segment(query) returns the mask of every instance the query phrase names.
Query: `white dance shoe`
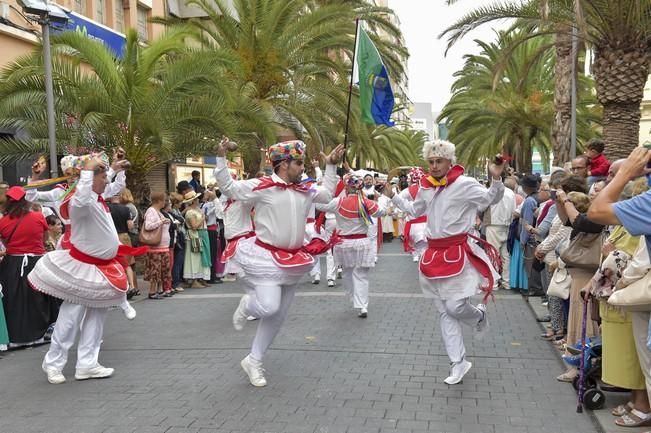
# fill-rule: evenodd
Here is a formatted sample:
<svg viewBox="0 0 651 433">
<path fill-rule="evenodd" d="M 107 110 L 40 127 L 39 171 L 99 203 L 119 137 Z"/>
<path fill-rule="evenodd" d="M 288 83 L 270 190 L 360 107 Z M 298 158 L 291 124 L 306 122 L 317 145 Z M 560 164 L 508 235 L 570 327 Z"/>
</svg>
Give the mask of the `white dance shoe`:
<svg viewBox="0 0 651 433">
<path fill-rule="evenodd" d="M 463 378 L 468 372 L 471 368 L 472 364 L 464 359 L 460 362 L 453 364 L 451 368 L 450 376 L 445 379 L 444 382 L 449 385 L 454 385 L 462 382 Z"/>
<path fill-rule="evenodd" d="M 262 363 L 251 358 L 248 354 L 241 362 L 240 364 L 243 369 L 249 378 L 251 384 L 256 387 L 263 387 L 267 385 L 266 377 L 265 379 L 264 374 L 265 371 L 262 367 Z"/>
</svg>

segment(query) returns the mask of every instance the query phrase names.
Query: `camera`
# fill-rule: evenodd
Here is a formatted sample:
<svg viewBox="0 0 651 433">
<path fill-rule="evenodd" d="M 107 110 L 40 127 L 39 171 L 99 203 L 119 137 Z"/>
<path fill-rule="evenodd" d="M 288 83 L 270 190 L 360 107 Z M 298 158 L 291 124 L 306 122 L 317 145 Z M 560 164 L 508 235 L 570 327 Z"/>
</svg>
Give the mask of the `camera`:
<svg viewBox="0 0 651 433">
<path fill-rule="evenodd" d="M 556 200 L 557 198 L 557 191 L 555 190 L 551 190 L 550 192 L 550 196 L 552 200 Z"/>
</svg>

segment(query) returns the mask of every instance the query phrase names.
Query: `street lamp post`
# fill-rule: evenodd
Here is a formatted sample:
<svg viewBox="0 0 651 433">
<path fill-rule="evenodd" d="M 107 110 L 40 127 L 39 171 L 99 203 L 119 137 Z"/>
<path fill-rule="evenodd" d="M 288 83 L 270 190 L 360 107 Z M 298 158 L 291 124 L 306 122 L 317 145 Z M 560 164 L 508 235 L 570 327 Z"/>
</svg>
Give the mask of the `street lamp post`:
<svg viewBox="0 0 651 433">
<path fill-rule="evenodd" d="M 42 28 L 44 56 L 46 99 L 47 119 L 48 139 L 50 158 L 50 177 L 54 179 L 58 176 L 57 149 L 56 145 L 55 124 L 54 98 L 53 89 L 53 81 L 51 56 L 49 18 L 47 15 L 38 20 Z"/>
<path fill-rule="evenodd" d="M 51 178 L 56 178 L 58 173 L 55 121 L 53 83 L 52 65 L 50 41 L 50 24 L 53 23 L 63 24 L 67 22 L 68 18 L 64 10 L 55 4 L 50 4 L 43 0 L 18 0 L 26 14 L 34 16 L 35 20 L 41 25 L 43 41 L 46 102 L 48 137 L 48 144 L 50 156 L 50 174 Z"/>
</svg>

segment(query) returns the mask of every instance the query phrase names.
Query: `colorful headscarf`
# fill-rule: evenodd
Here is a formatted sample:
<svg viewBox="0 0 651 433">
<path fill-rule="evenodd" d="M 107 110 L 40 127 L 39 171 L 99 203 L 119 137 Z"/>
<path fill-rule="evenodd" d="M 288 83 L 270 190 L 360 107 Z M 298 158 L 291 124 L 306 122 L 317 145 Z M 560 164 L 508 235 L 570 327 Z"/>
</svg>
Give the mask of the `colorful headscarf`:
<svg viewBox="0 0 651 433">
<path fill-rule="evenodd" d="M 300 160 L 304 159 L 305 151 L 305 144 L 299 140 L 293 140 L 291 141 L 286 141 L 274 144 L 268 149 L 269 158 L 272 163 L 274 162 L 286 160 Z"/>
<path fill-rule="evenodd" d="M 355 174 L 351 173 L 350 173 L 343 176 L 343 181 L 346 187 L 353 188 L 353 189 L 360 190 L 364 187 L 363 178 Z"/>
<path fill-rule="evenodd" d="M 422 178 L 426 176 L 426 174 L 422 168 L 418 167 L 413 167 L 410 171 L 408 175 L 408 179 L 410 183 L 418 183 Z"/>
</svg>

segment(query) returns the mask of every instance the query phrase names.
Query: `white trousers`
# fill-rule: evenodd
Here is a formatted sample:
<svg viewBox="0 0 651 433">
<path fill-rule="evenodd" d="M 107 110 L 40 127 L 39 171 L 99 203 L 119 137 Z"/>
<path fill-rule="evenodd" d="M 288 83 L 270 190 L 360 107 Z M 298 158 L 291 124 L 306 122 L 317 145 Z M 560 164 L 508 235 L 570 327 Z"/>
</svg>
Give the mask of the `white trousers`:
<svg viewBox="0 0 651 433">
<path fill-rule="evenodd" d="M 440 298 L 434 298 L 434 303 L 440 315 L 440 322 L 441 332 L 449 359 L 453 363 L 457 363 L 463 360 L 465 356 L 465 346 L 463 340 L 462 327 L 462 323 L 472 326 L 476 325 L 482 317 L 482 312 L 469 302 L 469 298 L 454 300 L 444 300 Z"/>
<path fill-rule="evenodd" d="M 508 232 L 509 226 L 489 225 L 486 228 L 486 241 L 490 244 L 499 252 L 502 262 L 502 272 L 501 279 L 503 288 L 510 289 L 510 275 L 509 271 L 510 267 L 510 255 L 507 248 Z M 498 283 L 496 280 L 494 289 L 496 288 Z"/>
<path fill-rule="evenodd" d="M 326 261 L 327 279 L 330 280 L 335 280 L 336 278 L 336 268 L 333 254 L 332 253 L 332 249 L 329 249 L 326 255 Z"/>
<path fill-rule="evenodd" d="M 346 292 L 353 302 L 353 308 L 368 308 L 369 288 L 368 274 L 370 268 L 366 267 L 343 267 L 342 272 L 343 285 Z"/>
<path fill-rule="evenodd" d="M 77 348 L 77 359 L 76 368 L 90 368 L 98 365 L 98 357 L 102 340 L 104 324 L 108 308 L 92 308 L 67 302 L 63 302 L 60 307 L 59 313 L 52 337 L 49 349 L 44 358 L 45 365 L 62 371 L 67 362 L 69 349 L 74 345 L 78 331 L 81 331 Z"/>
<path fill-rule="evenodd" d="M 281 327 L 289 311 L 296 290 L 297 284 L 287 285 L 281 285 L 271 280 L 266 281 L 257 281 L 254 290 L 249 292 L 250 298 L 244 310 L 247 315 L 251 315 L 260 319 L 257 327 L 256 334 L 253 341 L 250 356 L 257 361 L 262 361 L 267 351 Z"/>
<path fill-rule="evenodd" d="M 334 259 L 332 249 L 329 249 L 325 255 L 326 261 L 326 266 L 327 280 L 336 280 L 336 268 Z M 327 239 L 329 239 L 332 233 L 336 228 L 336 221 L 333 217 L 333 219 L 326 219 L 324 228 L 326 233 Z M 320 261 L 322 256 L 318 256 L 316 267 L 319 271 L 315 274 L 320 276 Z M 314 276 L 311 271 L 310 275 Z"/>
<path fill-rule="evenodd" d="M 313 279 L 318 278 L 320 279 L 321 271 L 321 265 L 320 256 L 316 256 L 315 259 L 315 263 L 311 270 L 310 270 L 309 274 Z"/>
<path fill-rule="evenodd" d="M 414 248 L 411 254 L 412 254 L 413 257 L 421 257 L 427 248 L 428 244 L 426 240 L 424 241 L 419 241 L 414 243 L 413 248 Z"/>
</svg>

